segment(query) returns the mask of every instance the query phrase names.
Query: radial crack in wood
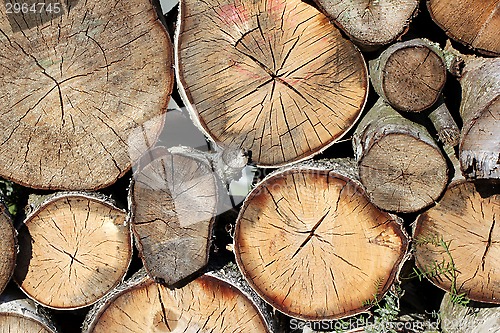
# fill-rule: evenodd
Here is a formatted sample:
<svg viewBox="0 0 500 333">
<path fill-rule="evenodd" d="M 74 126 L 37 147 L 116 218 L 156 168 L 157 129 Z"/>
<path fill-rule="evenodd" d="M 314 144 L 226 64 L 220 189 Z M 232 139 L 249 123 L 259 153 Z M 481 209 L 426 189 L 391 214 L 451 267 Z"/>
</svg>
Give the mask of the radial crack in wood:
<svg viewBox="0 0 500 333">
<path fill-rule="evenodd" d="M 236 287 L 215 277 L 207 275 L 202 276 L 179 289 L 168 289 L 161 284 L 157 284 L 143 274 L 139 274 L 115 290 L 112 295 L 98 304 L 90 311 L 84 324 L 83 332 L 88 333 L 120 333 L 125 331 L 134 333 L 151 332 L 196 332 L 245 333 L 249 332 L 262 333 L 270 333 L 261 314 L 252 302 Z"/>
<path fill-rule="evenodd" d="M 450 186 L 437 205 L 419 216 L 414 227 L 415 253 L 416 265 L 435 285 L 456 295 L 464 294 L 468 298 L 476 301 L 500 304 L 500 227 L 499 223 L 500 211 L 500 195 L 498 187 L 488 183 L 476 183 L 462 181 L 456 182 Z"/>
<path fill-rule="evenodd" d="M 380 98 L 373 107 L 365 116 L 357 127 L 353 137 L 353 146 L 359 167 L 359 176 L 372 202 L 384 210 L 409 213 L 418 211 L 434 203 L 445 189 L 448 181 L 448 170 L 446 160 L 434 140 L 424 127 L 405 118 Z"/>
<path fill-rule="evenodd" d="M 302 165 L 278 171 L 267 178 L 252 191 L 245 201 L 238 217 L 235 233 L 235 253 L 238 265 L 249 283 L 264 300 L 280 311 L 290 316 L 307 320 L 316 320 L 340 318 L 356 314 L 365 310 L 384 295 L 394 280 L 405 255 L 408 244 L 407 237 L 400 224 L 393 216 L 381 211 L 369 202 L 359 183 L 354 178 L 346 178 L 342 162 L 333 169 L 329 164 Z"/>
<path fill-rule="evenodd" d="M 163 124 L 163 117 L 173 86 L 173 54 L 170 40 L 149 0 L 107 2 L 65 1 L 60 3 L 60 15 L 40 9 L 42 14 L 7 14 L 5 5 L 0 6 L 0 160 L 0 175 L 30 187 L 57 189 L 94 189 L 104 187 L 114 182 L 130 168 L 132 161 L 153 144 Z M 154 121 L 148 128 L 149 146 L 136 145 L 134 130 L 142 127 L 148 121 Z"/>
<path fill-rule="evenodd" d="M 391 43 L 406 32 L 410 23 L 412 18 L 416 15 L 419 2 L 418 0 L 382 0 L 378 1 L 368 0 L 314 0 L 326 15 L 332 19 L 354 42 L 364 49 L 370 50 L 385 44 Z"/>
<path fill-rule="evenodd" d="M 132 247 L 127 214 L 104 200 L 89 195 L 73 193 L 61 193 L 45 201 L 27 217 L 19 232 L 19 243 L 20 251 L 14 277 L 21 289 L 31 298 L 48 307 L 59 309 L 73 309 L 87 306 L 95 302 L 121 282 L 127 271 L 132 255 Z"/>
<path fill-rule="evenodd" d="M 207 264 L 211 241 L 213 223 L 217 214 L 217 208 L 221 183 L 217 177 L 206 155 L 196 150 L 184 147 L 177 147 L 169 149 L 158 148 L 151 152 L 151 160 L 134 174 L 134 180 L 131 187 L 132 225 L 137 245 L 146 270 L 150 276 L 171 286 L 197 272 Z"/>
<path fill-rule="evenodd" d="M 482 53 L 490 55 L 500 55 L 500 40 L 498 37 L 498 31 L 500 31 L 500 1 L 496 0 L 483 0 L 479 1 L 471 0 L 427 0 L 427 7 L 433 19 L 446 33 L 450 37 Z"/>
<path fill-rule="evenodd" d="M 230 146 L 243 148 L 251 152 L 253 161 L 264 167 L 282 165 L 310 157 L 328 147 L 351 127 L 360 114 L 367 96 L 367 76 L 365 63 L 359 51 L 315 8 L 298 0 L 263 0 L 255 1 L 241 0 L 220 2 L 184 0 L 181 4 L 176 39 L 176 69 L 181 95 L 197 123 L 213 141 L 224 147 Z"/>
</svg>

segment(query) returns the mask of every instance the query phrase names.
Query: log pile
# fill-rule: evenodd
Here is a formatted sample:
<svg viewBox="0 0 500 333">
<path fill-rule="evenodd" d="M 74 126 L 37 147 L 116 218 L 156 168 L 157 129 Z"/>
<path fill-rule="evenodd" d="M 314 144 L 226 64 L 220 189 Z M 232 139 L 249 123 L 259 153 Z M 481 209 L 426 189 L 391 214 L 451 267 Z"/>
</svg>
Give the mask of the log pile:
<svg viewBox="0 0 500 333">
<path fill-rule="evenodd" d="M 137 0 L 125 2 L 71 1 L 41 4 L 8 0 L 0 11 L 0 332 L 260 332 L 267 333 L 327 331 L 378 332 L 404 322 L 405 332 L 423 332 L 414 328 L 430 321 L 445 332 L 471 332 L 498 328 L 500 297 L 500 62 L 500 3 L 496 0 L 359 1 L 319 0 L 182 0 L 164 16 L 157 0 Z M 441 323 L 430 317 L 433 311 L 440 313 Z"/>
</svg>

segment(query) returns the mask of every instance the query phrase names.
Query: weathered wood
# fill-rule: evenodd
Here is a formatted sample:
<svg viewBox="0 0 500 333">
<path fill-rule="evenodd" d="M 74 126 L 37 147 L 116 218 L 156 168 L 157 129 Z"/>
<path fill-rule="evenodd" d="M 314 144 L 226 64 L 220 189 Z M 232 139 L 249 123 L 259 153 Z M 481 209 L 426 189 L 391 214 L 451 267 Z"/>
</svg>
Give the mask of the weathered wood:
<svg viewBox="0 0 500 333">
<path fill-rule="evenodd" d="M 429 118 L 433 124 L 437 132 L 439 140 L 445 145 L 453 147 L 458 145 L 460 140 L 460 130 L 457 125 L 445 103 L 443 98 L 440 98 L 434 106 L 429 114 Z"/>
<path fill-rule="evenodd" d="M 353 146 L 359 167 L 360 179 L 373 203 L 382 209 L 399 212 L 416 212 L 432 204 L 441 194 L 445 189 L 448 179 L 448 172 L 447 163 L 439 148 L 434 140 L 424 127 L 405 118 L 380 98 L 373 107 L 363 118 L 359 124 L 353 136 Z"/>
<path fill-rule="evenodd" d="M 12 223 L 12 219 L 5 205 L 0 200 L 0 294 L 2 293 L 7 284 L 10 280 L 13 274 L 18 250 L 16 237 L 17 233 Z"/>
<path fill-rule="evenodd" d="M 460 82 L 462 89 L 462 98 L 460 111 L 463 121 L 461 136 L 459 157 L 462 171 L 465 177 L 473 179 L 500 179 L 500 58 L 484 59 L 478 58 L 467 61 Z"/>
<path fill-rule="evenodd" d="M 158 148 L 150 152 L 150 158 L 145 165 L 139 168 L 134 175 L 130 194 L 132 218 L 132 226 L 135 236 L 136 244 L 145 267 L 149 275 L 157 281 L 162 281 L 171 286 L 197 272 L 207 264 L 210 249 L 213 225 L 218 209 L 219 193 L 222 189 L 222 183 L 217 176 L 207 155 L 203 153 L 187 147 L 177 147 L 168 149 Z"/>
<path fill-rule="evenodd" d="M 382 52 L 378 58 L 369 62 L 371 81 L 376 92 L 393 107 L 398 110 L 412 112 L 420 112 L 432 106 L 439 98 L 446 79 L 446 68 L 441 49 L 427 40 L 423 39 L 415 39 L 404 42 L 395 43 Z"/>
<path fill-rule="evenodd" d="M 498 0 L 483 0 L 479 1 L 471 0 L 427 0 L 427 6 L 432 18 L 446 33 L 450 37 L 482 53 L 492 55 L 500 55 L 500 40 L 498 37 L 498 31 L 500 31 L 500 4 Z"/>
<path fill-rule="evenodd" d="M 419 0 L 382 0 L 378 1 L 368 0 L 314 0 L 325 14 L 331 19 L 358 45 L 363 49 L 370 50 L 392 42 L 405 33 L 412 19 L 417 13 Z"/>
<path fill-rule="evenodd" d="M 121 282 L 127 271 L 132 255 L 132 248 L 128 217 L 125 211 L 117 208 L 106 200 L 91 194 L 75 193 L 60 193 L 46 199 L 29 214 L 19 229 L 19 250 L 17 266 L 14 275 L 15 280 L 26 295 L 47 307 L 59 309 L 73 309 L 87 306 L 95 302 Z"/>
<path fill-rule="evenodd" d="M 500 331 L 500 307 L 494 307 L 479 303 L 472 302 L 472 304 L 465 306 L 453 303 L 450 294 L 446 293 L 441 303 L 439 315 L 441 325 L 440 326 L 444 333 L 481 333 L 496 332 Z"/>
<path fill-rule="evenodd" d="M 144 270 L 140 272 L 118 287 L 104 299 L 94 306 L 88 314 L 83 326 L 83 333 L 93 333 L 102 332 L 111 333 L 132 332 L 136 333 L 149 332 L 222 332 L 227 333 L 270 332 L 264 318 L 255 305 L 243 292 L 233 285 L 216 277 L 209 275 L 202 276 L 179 289 L 168 289 L 148 278 Z"/>
<path fill-rule="evenodd" d="M 38 6 L 39 13 L 6 14 L 6 6 L 0 6 L 0 157 L 0 175 L 21 184 L 36 188 L 81 190 L 101 188 L 113 183 L 130 169 L 132 162 L 154 142 L 162 126 L 162 116 L 173 88 L 172 47 L 167 33 L 159 20 L 150 0 L 105 2 L 67 1 L 58 2 L 59 9 Z M 141 129 L 148 120 L 154 122 L 148 126 L 152 140 L 148 147 L 136 146 L 135 129 Z"/>
<path fill-rule="evenodd" d="M 418 217 L 414 226 L 415 261 L 417 266 L 435 285 L 456 295 L 464 294 L 468 298 L 476 301 L 500 304 L 500 273 L 498 269 L 500 265 L 500 230 L 497 219 L 500 214 L 500 192 L 498 187 L 488 183 L 475 183 L 458 180 L 449 187 L 436 206 L 423 213 Z"/>
<path fill-rule="evenodd" d="M 176 72 L 181 95 L 194 120 L 214 142 L 223 147 L 241 148 L 251 152 L 252 159 L 258 166 L 269 167 L 287 164 L 313 156 L 330 146 L 350 128 L 359 116 L 367 97 L 367 71 L 362 55 L 351 42 L 343 38 L 339 31 L 315 8 L 298 0 L 268 0 L 204 1 L 182 0 L 181 4 L 175 42 Z"/>
<path fill-rule="evenodd" d="M 315 161 L 283 169 L 273 173 L 256 186 L 244 202 L 237 220 L 234 238 L 234 249 L 238 266 L 249 283 L 266 302 L 287 315 L 304 320 L 320 320 L 346 317 L 366 310 L 384 295 L 393 282 L 405 257 L 408 244 L 407 236 L 397 218 L 380 210 L 370 203 L 359 182 L 355 179 L 356 167 L 354 162 L 347 160 L 319 162 Z"/>
<path fill-rule="evenodd" d="M 7 294 L 3 294 L 0 298 L 0 333 L 27 333 L 31 332 L 46 333 L 57 333 L 58 331 L 54 324 L 42 309 L 36 306 L 32 300 L 21 298 Z"/>
</svg>

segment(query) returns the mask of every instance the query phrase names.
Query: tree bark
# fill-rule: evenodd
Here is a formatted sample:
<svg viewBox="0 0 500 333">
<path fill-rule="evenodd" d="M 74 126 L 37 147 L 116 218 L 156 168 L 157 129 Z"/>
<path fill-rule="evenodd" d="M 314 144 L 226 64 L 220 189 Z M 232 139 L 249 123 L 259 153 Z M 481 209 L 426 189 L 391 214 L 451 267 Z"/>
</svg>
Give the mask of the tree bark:
<svg viewBox="0 0 500 333">
<path fill-rule="evenodd" d="M 432 204 L 441 194 L 445 189 L 448 179 L 448 172 L 447 163 L 436 143 L 424 127 L 405 118 L 380 98 L 373 107 L 365 116 L 359 124 L 353 136 L 353 146 L 358 164 L 360 179 L 373 203 L 384 210 L 407 213 L 418 211 Z"/>
<path fill-rule="evenodd" d="M 500 307 L 489 307 L 484 304 L 476 303 L 466 306 L 458 304 L 454 304 L 451 299 L 450 294 L 446 293 L 441 303 L 440 310 L 440 316 L 441 328 L 444 333 L 477 333 L 496 332 L 500 331 Z"/>
<path fill-rule="evenodd" d="M 434 22 L 440 26 L 451 38 L 476 50 L 484 54 L 500 56 L 500 41 L 498 37 L 498 31 L 500 31 L 499 7 L 497 0 L 485 0 L 481 1 L 469 0 L 459 0 L 455 1 L 445 0 L 427 0 L 427 7 Z"/>
<path fill-rule="evenodd" d="M 368 88 L 366 65 L 361 54 L 351 42 L 345 39 L 323 14 L 313 7 L 298 0 L 270 0 L 204 1 L 183 0 L 181 4 L 175 42 L 176 72 L 181 95 L 194 120 L 209 138 L 223 148 L 231 147 L 251 152 L 252 160 L 260 167 L 274 167 L 309 158 L 330 146 L 351 128 L 359 116 L 366 101 Z"/>
<path fill-rule="evenodd" d="M 459 155 L 462 172 L 467 179 L 500 179 L 500 78 L 500 58 L 487 59 L 477 58 L 467 62 L 460 80 L 462 88 L 462 98 L 460 111 L 463 121 L 463 126 L 461 134 L 460 149 Z"/>
<path fill-rule="evenodd" d="M 17 241 L 17 233 L 13 226 L 11 217 L 6 206 L 0 200 L 0 294 L 1 294 L 10 280 L 13 274 L 16 262 L 16 258 L 18 250 Z"/>
<path fill-rule="evenodd" d="M 14 277 L 20 288 L 31 298 L 47 307 L 58 309 L 72 309 L 84 307 L 94 303 L 118 284 L 126 274 L 132 255 L 132 248 L 128 217 L 125 211 L 117 208 L 106 200 L 94 195 L 79 193 L 59 193 L 46 199 L 29 214 L 19 229 L 19 255 Z"/>
<path fill-rule="evenodd" d="M 383 45 L 391 43 L 401 36 L 406 32 L 413 17 L 417 15 L 419 0 L 383 0 L 379 1 L 365 0 L 350 0 L 346 1 L 332 0 L 314 0 L 327 16 L 335 22 L 361 49 L 371 51 Z"/>
<path fill-rule="evenodd" d="M 409 41 L 396 43 L 387 48 L 378 58 L 369 62 L 371 80 L 376 92 L 398 111 L 419 112 L 429 108 L 438 100 L 446 80 L 446 67 L 441 49 L 425 39 L 414 39 Z"/>
<path fill-rule="evenodd" d="M 414 226 L 415 261 L 417 266 L 424 276 L 437 286 L 455 295 L 463 295 L 472 300 L 483 302 L 500 304 L 500 275 L 498 271 L 500 247 L 500 230 L 497 219 L 500 214 L 500 192 L 498 187 L 490 183 L 475 183 L 459 180 L 451 184 L 436 206 L 423 213 L 418 217 Z"/>
<path fill-rule="evenodd" d="M 218 212 L 218 206 L 223 187 L 212 166 L 207 154 L 185 147 L 177 147 L 169 149 L 158 148 L 150 153 L 150 160 L 136 171 L 131 187 L 132 226 L 141 258 L 149 275 L 156 280 L 164 282 L 169 286 L 175 285 L 203 268 L 207 264 L 211 243 L 213 223 Z"/>
<path fill-rule="evenodd" d="M 3 294 L 0 298 L 0 332 L 5 333 L 25 333 L 29 332 L 48 333 L 57 333 L 58 331 L 54 324 L 47 315 L 41 308 L 36 306 L 32 300 L 20 298 L 9 294 Z"/>
<path fill-rule="evenodd" d="M 406 234 L 397 218 L 380 210 L 370 203 L 362 187 L 356 179 L 356 167 L 354 162 L 347 160 L 331 161 L 313 161 L 276 171 L 257 185 L 244 202 L 237 220 L 234 238 L 234 249 L 238 265 L 249 284 L 270 305 L 289 316 L 305 320 L 337 319 L 356 314 L 366 310 L 382 297 L 394 281 L 405 258 L 408 242 Z"/>
<path fill-rule="evenodd" d="M 118 287 L 104 299 L 94 306 L 88 314 L 83 326 L 83 333 L 95 333 L 99 332 L 120 333 L 125 329 L 129 332 L 139 333 L 146 332 L 192 332 L 199 331 L 232 333 L 256 332 L 271 332 L 260 310 L 250 298 L 236 286 L 213 275 L 204 275 L 179 289 L 168 289 L 147 277 L 145 271 L 141 271 Z"/>
<path fill-rule="evenodd" d="M 457 125 L 445 103 L 442 96 L 434 106 L 429 114 L 429 118 L 437 132 L 438 137 L 441 142 L 445 145 L 453 147 L 457 146 L 459 144 L 460 136 L 460 130 Z"/>
<path fill-rule="evenodd" d="M 138 0 L 125 2 L 94 1 L 87 5 L 87 1 L 56 1 L 41 7 L 32 12 L 7 13 L 7 6 L 0 7 L 0 153 L 0 176 L 33 188 L 76 190 L 103 188 L 113 183 L 130 169 L 132 162 L 155 142 L 163 125 L 163 117 L 173 88 L 172 47 L 168 34 L 159 20 L 150 0 Z M 148 128 L 148 144 L 145 148 L 134 135 Z M 31 5 L 37 2 L 29 0 L 22 3 Z"/>
</svg>

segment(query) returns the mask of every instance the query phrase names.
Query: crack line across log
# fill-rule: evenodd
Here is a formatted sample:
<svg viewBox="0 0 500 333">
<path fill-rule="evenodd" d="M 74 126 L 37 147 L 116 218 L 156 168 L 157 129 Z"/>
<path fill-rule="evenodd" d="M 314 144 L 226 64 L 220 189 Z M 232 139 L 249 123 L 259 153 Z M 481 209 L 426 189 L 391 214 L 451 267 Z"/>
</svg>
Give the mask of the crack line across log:
<svg viewBox="0 0 500 333">
<path fill-rule="evenodd" d="M 329 213 L 330 213 L 330 208 L 320 219 L 310 231 L 302 232 L 299 231 L 298 233 L 305 233 L 309 232 L 309 234 L 302 244 L 299 247 L 292 256 L 293 259 L 303 247 L 311 240 L 314 235 L 315 237 L 315 232 L 317 229 L 321 224 Z"/>
</svg>

